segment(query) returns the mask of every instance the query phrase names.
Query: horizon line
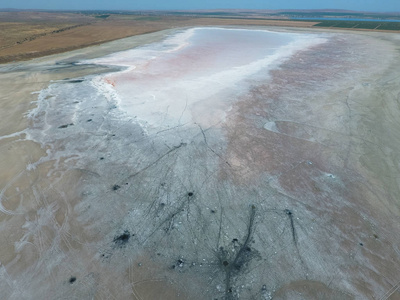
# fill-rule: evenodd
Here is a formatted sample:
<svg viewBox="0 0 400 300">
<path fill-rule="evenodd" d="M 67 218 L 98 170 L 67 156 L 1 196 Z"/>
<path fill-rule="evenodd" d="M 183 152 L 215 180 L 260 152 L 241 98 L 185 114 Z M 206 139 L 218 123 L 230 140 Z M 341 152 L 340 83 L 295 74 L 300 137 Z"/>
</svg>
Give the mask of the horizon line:
<svg viewBox="0 0 400 300">
<path fill-rule="evenodd" d="M 338 9 L 333 8 L 315 9 L 297 9 L 293 8 L 283 9 L 271 9 L 261 8 L 257 9 L 241 8 L 212 8 L 190 9 L 178 9 L 174 8 L 168 9 L 105 9 L 107 8 L 99 9 L 69 9 L 63 8 L 57 9 L 35 8 L 20 8 L 4 7 L 0 7 L 0 11 L 10 11 L 8 12 L 17 11 L 63 11 L 67 12 L 86 11 L 96 11 L 119 12 L 123 11 L 130 12 L 134 12 L 161 11 L 159 12 L 172 11 L 192 12 L 201 11 L 255 11 L 265 11 L 288 12 L 294 11 L 315 12 L 337 12 L 360 13 L 366 13 L 389 14 L 400 14 L 400 11 L 378 11 L 360 10 Z"/>
</svg>

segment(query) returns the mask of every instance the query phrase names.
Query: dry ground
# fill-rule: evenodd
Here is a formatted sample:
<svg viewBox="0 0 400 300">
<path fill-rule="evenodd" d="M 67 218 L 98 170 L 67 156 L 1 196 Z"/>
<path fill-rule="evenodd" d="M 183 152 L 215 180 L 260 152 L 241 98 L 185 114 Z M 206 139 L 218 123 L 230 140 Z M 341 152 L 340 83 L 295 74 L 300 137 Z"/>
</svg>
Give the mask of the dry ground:
<svg viewBox="0 0 400 300">
<path fill-rule="evenodd" d="M 73 50 L 127 37 L 166 29 L 190 26 L 236 25 L 241 26 L 272 26 L 308 28 L 313 27 L 317 22 L 268 19 L 256 18 L 218 18 L 204 17 L 151 15 L 147 16 L 133 15 L 121 15 L 113 14 L 106 18 L 99 18 L 98 14 L 67 13 L 29 12 L 0 12 L 0 63 L 24 60 Z M 357 31 L 370 31 L 365 29 L 350 29 Z"/>
<path fill-rule="evenodd" d="M 305 27 L 310 27 L 316 23 L 309 22 L 244 19 L 223 19 L 164 16 L 144 16 L 122 15 L 112 15 L 106 19 L 100 19 L 90 15 L 62 13 L 19 12 L 21 13 L 0 13 L 0 29 L 1 33 L 0 40 L 0 63 L 29 59 L 72 50 L 122 38 L 171 28 L 202 25 L 259 25 Z"/>
</svg>

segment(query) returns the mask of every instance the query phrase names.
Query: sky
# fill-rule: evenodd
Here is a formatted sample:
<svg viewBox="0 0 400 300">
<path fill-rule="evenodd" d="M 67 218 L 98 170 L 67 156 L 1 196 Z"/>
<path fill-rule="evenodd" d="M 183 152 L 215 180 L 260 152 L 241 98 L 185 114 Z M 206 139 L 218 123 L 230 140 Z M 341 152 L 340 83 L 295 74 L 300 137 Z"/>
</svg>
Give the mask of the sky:
<svg viewBox="0 0 400 300">
<path fill-rule="evenodd" d="M 180 0 L 84 0 L 0 0 L 0 8 L 35 9 L 56 9 L 79 10 L 89 9 L 96 10 L 135 10 L 158 9 L 164 10 L 173 9 L 228 9 L 325 9 L 341 9 L 363 11 L 392 12 L 400 12 L 400 0 L 282 0 L 195 0 L 197 1 Z"/>
</svg>

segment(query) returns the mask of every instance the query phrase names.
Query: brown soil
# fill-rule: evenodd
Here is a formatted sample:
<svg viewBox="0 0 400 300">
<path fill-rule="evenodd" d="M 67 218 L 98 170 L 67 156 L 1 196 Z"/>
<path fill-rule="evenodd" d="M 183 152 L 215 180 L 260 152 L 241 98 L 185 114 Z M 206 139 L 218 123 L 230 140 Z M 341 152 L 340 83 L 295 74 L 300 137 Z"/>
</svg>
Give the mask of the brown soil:
<svg viewBox="0 0 400 300">
<path fill-rule="evenodd" d="M 31 12 L 19 13 L 0 13 L 0 29 L 2 33 L 0 40 L 0 63 L 24 60 L 69 51 L 131 36 L 172 28 L 179 27 L 205 25 L 205 26 L 218 25 L 286 26 L 293 27 L 310 27 L 317 23 L 312 22 L 244 19 L 197 18 L 165 16 L 159 17 L 121 16 L 113 15 L 104 20 L 85 15 L 65 13 L 65 14 Z"/>
</svg>

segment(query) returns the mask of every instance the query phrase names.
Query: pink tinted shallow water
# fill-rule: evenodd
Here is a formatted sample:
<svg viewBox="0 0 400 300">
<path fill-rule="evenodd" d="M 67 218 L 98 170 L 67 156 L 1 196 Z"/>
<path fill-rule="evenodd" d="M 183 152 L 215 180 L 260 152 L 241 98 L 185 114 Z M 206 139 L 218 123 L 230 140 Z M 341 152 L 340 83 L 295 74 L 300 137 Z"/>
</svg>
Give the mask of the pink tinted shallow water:
<svg viewBox="0 0 400 300">
<path fill-rule="evenodd" d="M 96 60 L 97 63 L 119 65 L 129 67 L 124 71 L 110 74 L 105 77 L 103 82 L 111 84 L 119 99 L 119 106 L 130 115 L 136 117 L 145 127 L 169 127 L 196 122 L 206 125 L 211 125 L 222 121 L 232 102 L 232 95 L 245 91 L 247 86 L 244 81 L 254 80 L 253 76 L 263 71 L 265 79 L 267 71 L 298 50 L 306 48 L 323 40 L 318 36 L 307 34 L 279 33 L 262 30 L 229 29 L 215 28 L 195 28 L 180 32 L 161 42 L 144 47 L 115 54 L 111 56 Z"/>
<path fill-rule="evenodd" d="M 115 77 L 116 83 L 131 82 L 141 80 L 147 83 L 152 83 L 157 84 L 156 80 L 166 81 L 171 78 L 175 80 L 179 78 L 196 77 L 214 74 L 217 72 L 245 65 L 270 55 L 280 47 L 286 45 L 294 39 L 293 35 L 287 34 L 272 33 L 267 31 L 243 30 L 233 30 L 213 28 L 207 29 L 195 29 L 192 34 L 186 41 L 183 38 L 180 42 L 184 45 L 173 50 L 155 50 L 159 53 L 152 53 L 156 57 L 144 58 L 138 57 L 128 63 L 135 65 L 135 70 L 124 75 Z"/>
</svg>

